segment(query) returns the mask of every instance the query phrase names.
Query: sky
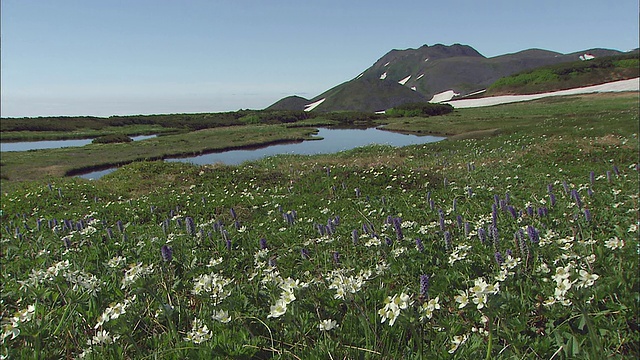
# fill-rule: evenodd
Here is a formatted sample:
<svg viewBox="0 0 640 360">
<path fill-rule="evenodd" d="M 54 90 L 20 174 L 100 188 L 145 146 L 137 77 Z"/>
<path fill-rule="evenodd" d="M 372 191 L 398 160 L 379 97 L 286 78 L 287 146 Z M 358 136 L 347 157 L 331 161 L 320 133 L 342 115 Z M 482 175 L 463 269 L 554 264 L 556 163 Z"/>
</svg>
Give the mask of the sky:
<svg viewBox="0 0 640 360">
<path fill-rule="evenodd" d="M 639 0 L 485 0 L 414 1 L 314 0 L 108 0 L 1 0 L 0 27 L 1 92 L 0 115 L 4 117 L 65 116 L 87 115 L 96 116 L 215 112 L 265 108 L 285 96 L 296 95 L 310 99 L 335 86 L 355 77 L 392 49 L 418 48 L 423 45 L 458 43 L 471 46 L 488 58 L 535 47 L 567 54 L 596 47 L 627 51 L 639 47 Z"/>
</svg>

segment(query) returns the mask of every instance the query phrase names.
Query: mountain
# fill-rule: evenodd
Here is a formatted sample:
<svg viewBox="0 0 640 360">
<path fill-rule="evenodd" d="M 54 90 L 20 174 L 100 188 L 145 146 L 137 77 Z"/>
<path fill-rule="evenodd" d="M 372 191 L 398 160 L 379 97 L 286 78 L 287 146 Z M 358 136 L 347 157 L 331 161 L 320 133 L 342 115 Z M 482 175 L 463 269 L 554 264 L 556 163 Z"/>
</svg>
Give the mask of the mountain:
<svg viewBox="0 0 640 360">
<path fill-rule="evenodd" d="M 355 78 L 338 85 L 309 100 L 299 97 L 287 97 L 271 105 L 266 109 L 308 110 L 324 112 L 335 111 L 364 111 L 368 112 L 384 110 L 404 103 L 434 100 L 448 100 L 453 96 L 465 96 L 484 89 L 500 78 L 533 68 L 578 60 L 586 58 L 620 55 L 621 51 L 605 49 L 590 49 L 576 53 L 566 54 L 540 49 L 530 49 L 510 54 L 487 58 L 470 46 L 458 44 L 448 45 L 437 44 L 432 46 L 424 45 L 416 49 L 392 50 Z"/>
</svg>

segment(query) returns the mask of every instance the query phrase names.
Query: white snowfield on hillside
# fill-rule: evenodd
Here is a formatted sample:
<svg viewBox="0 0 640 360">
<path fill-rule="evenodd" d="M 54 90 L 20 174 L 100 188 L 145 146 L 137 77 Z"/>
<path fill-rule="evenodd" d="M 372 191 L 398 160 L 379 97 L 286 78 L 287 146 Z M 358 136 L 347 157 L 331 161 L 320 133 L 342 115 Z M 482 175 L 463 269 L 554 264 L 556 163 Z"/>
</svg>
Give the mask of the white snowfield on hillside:
<svg viewBox="0 0 640 360">
<path fill-rule="evenodd" d="M 314 109 L 326 100 L 326 97 L 315 102 L 308 104 L 304 106 L 304 111 L 308 112 L 313 110 Z"/>
<path fill-rule="evenodd" d="M 554 96 L 561 96 L 592 93 L 603 92 L 613 92 L 640 91 L 640 78 L 631 79 L 618 81 L 597 85 L 551 92 L 538 94 L 522 95 L 510 95 L 498 96 L 474 99 L 464 99 L 448 101 L 443 102 L 451 105 L 455 108 L 465 108 L 489 106 L 501 104 L 525 101 Z"/>
</svg>

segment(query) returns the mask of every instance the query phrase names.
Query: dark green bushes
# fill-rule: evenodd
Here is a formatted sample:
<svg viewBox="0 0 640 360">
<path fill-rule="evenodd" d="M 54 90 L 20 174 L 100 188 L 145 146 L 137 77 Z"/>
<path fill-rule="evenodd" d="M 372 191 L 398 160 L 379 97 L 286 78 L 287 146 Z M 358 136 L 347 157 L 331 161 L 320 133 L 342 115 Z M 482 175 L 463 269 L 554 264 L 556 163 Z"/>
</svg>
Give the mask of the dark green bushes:
<svg viewBox="0 0 640 360">
<path fill-rule="evenodd" d="M 102 144 L 109 143 L 121 143 L 132 142 L 133 140 L 129 137 L 125 135 L 121 134 L 109 134 L 111 135 L 107 135 L 101 136 L 92 140 L 92 143 L 104 143 Z"/>
<path fill-rule="evenodd" d="M 436 116 L 445 114 L 449 113 L 453 111 L 453 107 L 448 104 L 422 103 L 408 103 L 393 108 L 387 111 L 387 115 L 391 117 L 421 117 Z"/>
</svg>

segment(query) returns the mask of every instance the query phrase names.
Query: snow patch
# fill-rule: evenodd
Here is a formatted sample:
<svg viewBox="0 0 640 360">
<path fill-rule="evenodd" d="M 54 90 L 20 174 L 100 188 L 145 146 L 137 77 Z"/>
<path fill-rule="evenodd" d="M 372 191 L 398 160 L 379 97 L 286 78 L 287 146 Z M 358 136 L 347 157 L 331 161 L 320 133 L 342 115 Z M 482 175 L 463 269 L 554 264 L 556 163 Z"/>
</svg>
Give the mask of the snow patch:
<svg viewBox="0 0 640 360">
<path fill-rule="evenodd" d="M 389 65 L 391 63 L 389 62 L 386 63 L 382 66 L 385 67 Z"/>
<path fill-rule="evenodd" d="M 407 81 L 411 78 L 411 75 L 408 76 L 398 82 L 401 85 L 405 85 Z"/>
<path fill-rule="evenodd" d="M 584 61 L 594 59 L 595 57 L 594 55 L 587 53 L 583 54 L 585 55 L 581 55 L 579 56 L 580 60 Z"/>
<path fill-rule="evenodd" d="M 454 96 L 457 96 L 461 94 L 455 92 L 452 90 L 448 90 L 434 95 L 432 99 L 428 102 L 433 103 L 438 103 L 451 100 Z"/>
<path fill-rule="evenodd" d="M 324 98 L 318 101 L 305 105 L 303 110 L 308 112 L 313 110 L 314 109 L 326 100 L 326 98 Z"/>
<path fill-rule="evenodd" d="M 423 61 L 427 62 L 429 59 L 430 58 L 427 58 Z"/>
<path fill-rule="evenodd" d="M 554 96 L 562 96 L 580 94 L 603 92 L 615 92 L 636 91 L 640 91 L 640 78 L 631 79 L 618 81 L 597 85 L 571 89 L 539 94 L 523 95 L 512 95 L 498 96 L 475 99 L 463 99 L 445 102 L 457 108 L 466 108 L 487 106 L 532 100 Z"/>
<path fill-rule="evenodd" d="M 420 74 L 416 79 L 416 81 L 420 79 L 424 76 L 424 72 L 423 74 Z"/>
<path fill-rule="evenodd" d="M 412 86 L 410 89 L 414 91 L 418 91 L 417 90 L 416 86 Z"/>
<path fill-rule="evenodd" d="M 361 73 L 355 78 L 357 79 L 361 78 L 364 74 L 365 73 Z"/>
<path fill-rule="evenodd" d="M 380 80 L 382 80 L 386 79 L 387 75 L 387 72 L 385 72 L 380 76 Z"/>
</svg>

